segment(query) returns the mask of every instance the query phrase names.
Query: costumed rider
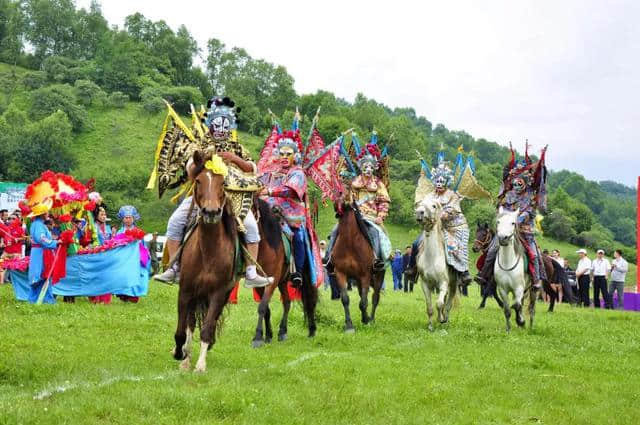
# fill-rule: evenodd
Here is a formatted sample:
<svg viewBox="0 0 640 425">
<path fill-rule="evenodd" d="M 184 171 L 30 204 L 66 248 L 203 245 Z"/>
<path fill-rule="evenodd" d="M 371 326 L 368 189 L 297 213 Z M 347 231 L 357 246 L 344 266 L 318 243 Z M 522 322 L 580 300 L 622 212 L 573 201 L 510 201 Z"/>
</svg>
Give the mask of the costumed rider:
<svg viewBox="0 0 640 425">
<path fill-rule="evenodd" d="M 31 287 L 28 299 L 29 303 L 36 303 L 44 285 L 54 266 L 55 250 L 58 245 L 58 241 L 54 240 L 49 229 L 45 224 L 46 217 L 50 207 L 44 203 L 40 203 L 32 207 L 31 213 L 27 217 L 33 218 L 29 228 L 29 233 L 32 241 L 29 262 L 28 276 Z M 52 286 L 48 285 L 42 302 L 52 304 L 56 302 L 52 292 Z"/>
<path fill-rule="evenodd" d="M 260 180 L 265 186 L 261 193 L 260 198 L 267 202 L 273 210 L 284 218 L 283 230 L 291 236 L 295 269 L 291 276 L 292 285 L 297 286 L 302 286 L 302 272 L 307 261 L 312 274 L 316 271 L 314 256 L 312 252 L 312 223 L 309 219 L 307 200 L 307 181 L 305 171 L 301 166 L 303 146 L 299 129 L 279 133 L 275 141 L 276 145 L 272 152 L 273 158 L 270 171 L 261 175 Z M 271 142 L 269 137 L 266 143 Z"/>
<path fill-rule="evenodd" d="M 541 281 L 546 279 L 546 273 L 540 250 L 535 240 L 534 234 L 536 223 L 537 210 L 544 212 L 546 208 L 546 174 L 545 157 L 547 146 L 543 149 L 539 161 L 533 162 L 528 154 L 528 144 L 527 142 L 524 160 L 516 160 L 516 155 L 510 144 L 511 158 L 509 163 L 503 169 L 503 180 L 498 197 L 497 207 L 499 215 L 502 211 L 514 212 L 519 211 L 517 222 L 519 239 L 525 250 L 529 261 L 528 270 L 532 280 L 532 286 L 536 289 L 542 288 Z M 481 285 L 493 282 L 494 266 L 499 247 L 497 235 L 492 241 L 488 249 L 483 267 L 476 279 Z"/>
<path fill-rule="evenodd" d="M 252 196 L 260 188 L 256 179 L 256 166 L 249 153 L 237 140 L 237 113 L 240 109 L 235 107 L 235 103 L 227 97 L 215 97 L 208 102 L 208 111 L 200 113 L 199 120 L 192 109 L 193 123 L 193 132 L 188 129 L 169 105 L 169 115 L 165 124 L 164 140 L 159 143 L 156 155 L 160 196 L 167 187 L 176 187 L 168 183 L 179 171 L 183 173 L 179 183 L 186 181 L 186 165 L 196 149 L 214 153 L 221 157 L 230 170 L 230 175 L 235 174 L 242 183 L 252 179 L 256 181 L 256 185 L 237 185 L 231 188 L 228 184 L 229 177 L 225 179 L 225 190 L 231 201 L 235 217 L 239 225 L 239 231 L 243 234 L 247 250 L 253 260 L 257 259 L 260 239 L 257 221 L 251 210 Z M 187 182 L 187 195 L 169 219 L 166 235 L 167 239 L 166 246 L 170 258 L 174 258 L 185 235 L 187 225 L 197 214 L 197 206 L 193 203 L 191 182 Z M 273 281 L 273 277 L 265 277 L 257 274 L 256 265 L 251 263 L 246 266 L 245 286 L 250 288 L 266 286 Z M 154 276 L 156 280 L 167 282 L 178 280 L 179 276 L 178 261 L 161 274 Z M 174 121 L 173 132 L 166 132 L 166 126 L 170 118 Z M 150 182 L 156 177 L 153 173 L 148 187 L 153 187 Z M 204 121 L 203 127 L 200 120 Z"/>
<path fill-rule="evenodd" d="M 352 133 L 352 144 L 355 149 L 355 158 L 359 173 L 352 181 L 349 186 L 352 199 L 357 205 L 366 224 L 369 240 L 372 246 L 375 257 L 373 267 L 373 272 L 379 272 L 384 270 L 392 250 L 390 240 L 383 226 L 384 221 L 388 214 L 390 202 L 387 186 L 381 177 L 380 168 L 383 155 L 380 150 L 377 143 L 377 133 L 374 131 L 368 144 L 361 150 L 356 133 Z M 326 256 L 330 258 L 332 248 L 337 236 L 337 224 L 332 232 Z"/>
<path fill-rule="evenodd" d="M 441 207 L 440 219 L 442 224 L 446 259 L 447 264 L 457 271 L 462 285 L 469 285 L 472 280 L 468 270 L 468 253 L 469 229 L 467 222 L 461 208 L 461 201 L 466 198 L 471 199 L 491 199 L 490 194 L 475 181 L 475 167 L 471 154 L 464 163 L 462 145 L 458 150 L 454 167 L 452 170 L 449 162 L 445 161 L 445 154 L 442 147 L 436 158 L 437 162 L 436 167 L 429 169 L 425 160 L 421 158 L 421 173 L 416 191 L 415 200 L 416 204 L 425 200 L 433 201 Z M 413 246 L 412 257 L 417 255 L 419 245 L 423 237 L 422 232 Z"/>
</svg>

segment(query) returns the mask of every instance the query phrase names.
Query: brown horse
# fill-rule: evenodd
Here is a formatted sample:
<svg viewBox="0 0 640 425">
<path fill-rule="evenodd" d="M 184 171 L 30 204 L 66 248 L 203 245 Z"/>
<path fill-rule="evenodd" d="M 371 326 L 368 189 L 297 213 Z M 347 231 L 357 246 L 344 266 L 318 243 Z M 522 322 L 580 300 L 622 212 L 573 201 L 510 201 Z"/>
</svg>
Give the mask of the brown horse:
<svg viewBox="0 0 640 425">
<path fill-rule="evenodd" d="M 384 271 L 374 273 L 372 268 L 375 257 L 372 247 L 366 236 L 366 225 L 356 204 L 348 204 L 341 200 L 337 204 L 336 210 L 339 218 L 336 239 L 331 254 L 331 260 L 335 273 L 345 313 L 345 332 L 350 333 L 356 332 L 350 316 L 349 304 L 350 302 L 347 290 L 347 278 L 355 279 L 360 296 L 359 306 L 361 311 L 363 324 L 375 321 L 375 313 L 380 297 L 380 292 L 384 279 Z M 370 287 L 373 287 L 372 306 L 371 317 L 368 316 L 368 294 Z"/>
<path fill-rule="evenodd" d="M 287 288 L 287 283 L 290 277 L 289 266 L 285 257 L 285 250 L 282 238 L 282 230 L 278 216 L 273 212 L 268 204 L 261 200 L 256 200 L 258 222 L 261 238 L 259 249 L 258 263 L 262 265 L 266 275 L 273 276 L 274 282 L 266 287 L 256 289 L 261 298 L 258 308 L 258 322 L 252 345 L 255 349 L 271 341 L 273 334 L 270 320 L 271 314 L 269 303 L 277 286 L 282 297 L 283 315 L 279 325 L 278 340 L 283 342 L 287 337 L 287 325 L 291 302 Z M 316 286 L 311 282 L 309 269 L 303 271 L 302 298 L 303 308 L 309 332 L 308 337 L 314 337 L 316 332 L 315 311 L 318 295 Z"/>
<path fill-rule="evenodd" d="M 476 231 L 476 237 L 472 246 L 472 249 L 474 253 L 482 252 L 481 256 L 476 264 L 479 272 L 481 269 L 481 265 L 480 258 L 484 262 L 484 257 L 496 233 L 490 228 L 488 223 L 482 224 L 478 221 Z M 495 288 L 495 284 L 491 285 L 481 285 L 481 290 L 482 300 L 478 308 L 482 309 L 486 306 L 486 301 L 489 296 L 493 296 L 493 297 L 501 308 L 503 307 L 503 303 L 497 295 Z"/>
<path fill-rule="evenodd" d="M 199 211 L 195 229 L 184 243 L 180 261 L 181 274 L 178 301 L 178 321 L 175 339 L 174 359 L 182 361 L 180 365 L 182 369 L 190 369 L 191 345 L 196 323 L 200 324 L 200 351 L 195 371 L 203 373 L 206 369 L 206 353 L 215 344 L 216 332 L 220 330 L 220 321 L 223 308 L 228 301 L 230 293 L 234 285 L 234 265 L 236 253 L 237 227 L 230 205 L 226 200 L 224 189 L 224 177 L 205 167 L 205 162 L 211 159 L 211 154 L 204 155 L 196 150 L 188 166 L 187 171 L 190 179 L 194 182 L 193 200 Z"/>
</svg>

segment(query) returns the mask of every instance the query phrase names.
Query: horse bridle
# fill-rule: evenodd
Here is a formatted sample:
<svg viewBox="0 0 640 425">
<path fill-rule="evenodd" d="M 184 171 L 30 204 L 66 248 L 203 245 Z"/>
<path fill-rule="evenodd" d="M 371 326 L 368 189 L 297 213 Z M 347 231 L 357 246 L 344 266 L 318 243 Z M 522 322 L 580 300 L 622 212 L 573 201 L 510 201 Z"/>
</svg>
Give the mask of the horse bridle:
<svg viewBox="0 0 640 425">
<path fill-rule="evenodd" d="M 227 199 L 226 193 L 223 189 L 223 199 L 218 213 L 213 216 L 213 222 L 216 223 L 221 219 L 226 205 Z M 194 190 L 193 203 L 198 207 L 197 220 L 199 223 L 202 218 L 202 209 L 197 203 L 197 198 L 196 194 L 197 186 L 197 182 L 198 181 L 194 180 Z"/>
<path fill-rule="evenodd" d="M 509 272 L 515 269 L 519 263 L 522 256 L 516 249 L 516 251 L 517 259 L 515 263 L 512 267 L 508 268 L 504 268 L 500 263 L 499 256 L 499 249 L 496 253 L 496 261 L 499 267 L 502 271 Z M 515 239 L 516 231 L 516 230 L 513 231 L 515 232 L 510 235 L 509 235 L 507 240 L 513 238 Z M 515 240 L 514 242 L 514 250 L 515 248 Z"/>
<path fill-rule="evenodd" d="M 474 245 L 477 243 L 481 244 L 481 250 L 482 250 L 486 249 L 492 238 L 491 232 L 487 232 L 486 237 L 482 240 L 476 238 L 474 241 Z"/>
</svg>

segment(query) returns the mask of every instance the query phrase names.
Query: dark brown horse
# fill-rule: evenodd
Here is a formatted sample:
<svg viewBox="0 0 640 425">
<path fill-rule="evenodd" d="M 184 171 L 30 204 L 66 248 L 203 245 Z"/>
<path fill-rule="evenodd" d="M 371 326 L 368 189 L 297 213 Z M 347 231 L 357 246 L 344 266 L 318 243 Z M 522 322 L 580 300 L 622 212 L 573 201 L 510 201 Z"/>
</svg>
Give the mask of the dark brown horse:
<svg viewBox="0 0 640 425">
<path fill-rule="evenodd" d="M 359 306 L 361 311 L 363 325 L 375 321 L 375 314 L 380 298 L 380 291 L 384 278 L 384 271 L 374 273 L 372 268 L 375 257 L 372 247 L 366 236 L 366 225 L 355 203 L 349 204 L 341 200 L 337 204 L 336 209 L 339 220 L 336 239 L 331 254 L 331 260 L 335 273 L 345 313 L 345 332 L 351 333 L 355 331 L 350 314 L 349 305 L 350 301 L 347 290 L 347 280 L 350 278 L 355 279 L 360 296 Z M 371 317 L 368 314 L 368 291 L 373 286 L 372 307 Z"/>
<path fill-rule="evenodd" d="M 191 345 L 196 323 L 200 324 L 200 351 L 195 371 L 203 373 L 206 369 L 206 353 L 215 344 L 216 332 L 220 330 L 220 321 L 223 308 L 226 304 L 234 284 L 234 265 L 236 253 L 237 227 L 230 206 L 226 201 L 224 189 L 224 177 L 205 167 L 205 162 L 211 159 L 211 154 L 205 155 L 195 152 L 188 166 L 188 176 L 194 183 L 194 207 L 200 208 L 195 229 L 184 243 L 180 261 L 181 274 L 178 301 L 178 321 L 175 339 L 174 359 L 182 361 L 180 365 L 182 369 L 190 369 Z"/>
<path fill-rule="evenodd" d="M 488 223 L 483 223 L 477 222 L 476 237 L 472 246 L 473 252 L 482 252 L 481 256 L 476 264 L 478 271 L 481 271 L 482 264 L 487 251 L 495 235 L 495 233 L 490 227 Z M 497 295 L 495 288 L 495 284 L 491 285 L 481 285 L 481 290 L 482 300 L 478 308 L 482 309 L 486 306 L 486 301 L 489 296 L 493 296 L 493 297 L 501 308 L 503 307 L 503 303 Z"/>
<path fill-rule="evenodd" d="M 279 325 L 278 340 L 283 342 L 287 337 L 287 325 L 291 302 L 287 288 L 287 283 L 290 277 L 289 266 L 285 258 L 285 250 L 282 238 L 282 230 L 279 217 L 273 212 L 268 204 L 261 200 L 256 200 L 258 221 L 261 238 L 259 249 L 258 263 L 261 264 L 267 276 L 271 276 L 275 279 L 272 284 L 264 288 L 256 289 L 261 298 L 258 308 L 258 322 L 255 335 L 251 345 L 255 348 L 259 347 L 266 343 L 271 342 L 273 334 L 270 320 L 271 314 L 269 303 L 277 286 L 282 297 L 283 315 Z M 302 271 L 303 279 L 302 289 L 301 287 L 303 308 L 309 332 L 309 337 L 315 336 L 316 329 L 315 316 L 315 310 L 318 296 L 317 289 L 310 277 L 309 269 Z"/>
</svg>

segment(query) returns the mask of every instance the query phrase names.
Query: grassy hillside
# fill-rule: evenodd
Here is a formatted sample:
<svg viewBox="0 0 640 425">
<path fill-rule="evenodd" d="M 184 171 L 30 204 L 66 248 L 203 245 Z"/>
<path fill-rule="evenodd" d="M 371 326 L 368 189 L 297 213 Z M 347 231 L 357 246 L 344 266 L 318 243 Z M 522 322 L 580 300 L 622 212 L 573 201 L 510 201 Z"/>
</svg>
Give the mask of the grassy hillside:
<svg viewBox="0 0 640 425">
<path fill-rule="evenodd" d="M 312 341 L 305 336 L 300 305 L 293 305 L 287 343 L 275 342 L 257 350 L 250 347 L 256 320 L 256 306 L 246 288 L 240 291 L 240 304 L 230 307 L 222 335 L 208 355 L 208 372 L 202 375 L 181 372 L 170 354 L 176 322 L 176 288 L 151 282 L 150 293 L 137 305 L 116 302 L 109 306 L 95 306 L 80 298 L 75 305 L 37 306 L 15 302 L 10 285 L 0 286 L 0 315 L 4 329 L 0 344 L 0 424 L 72 423 L 77 424 L 423 424 L 628 424 L 640 416 L 637 378 L 640 374 L 639 314 L 571 308 L 561 304 L 553 314 L 546 313 L 543 305 L 539 303 L 534 331 L 515 329 L 505 334 L 503 314 L 492 300 L 482 312 L 475 309 L 479 300 L 475 289 L 454 308 L 449 325 L 427 333 L 422 290 L 409 294 L 386 291 L 382 297 L 375 325 L 365 327 L 356 321 L 356 335 L 344 335 L 342 304 L 331 301 L 324 290 L 320 301 L 318 333 Z M 351 312 L 357 318 L 357 296 L 351 293 Z M 273 302 L 274 320 L 280 320 L 281 306 Z"/>
</svg>

